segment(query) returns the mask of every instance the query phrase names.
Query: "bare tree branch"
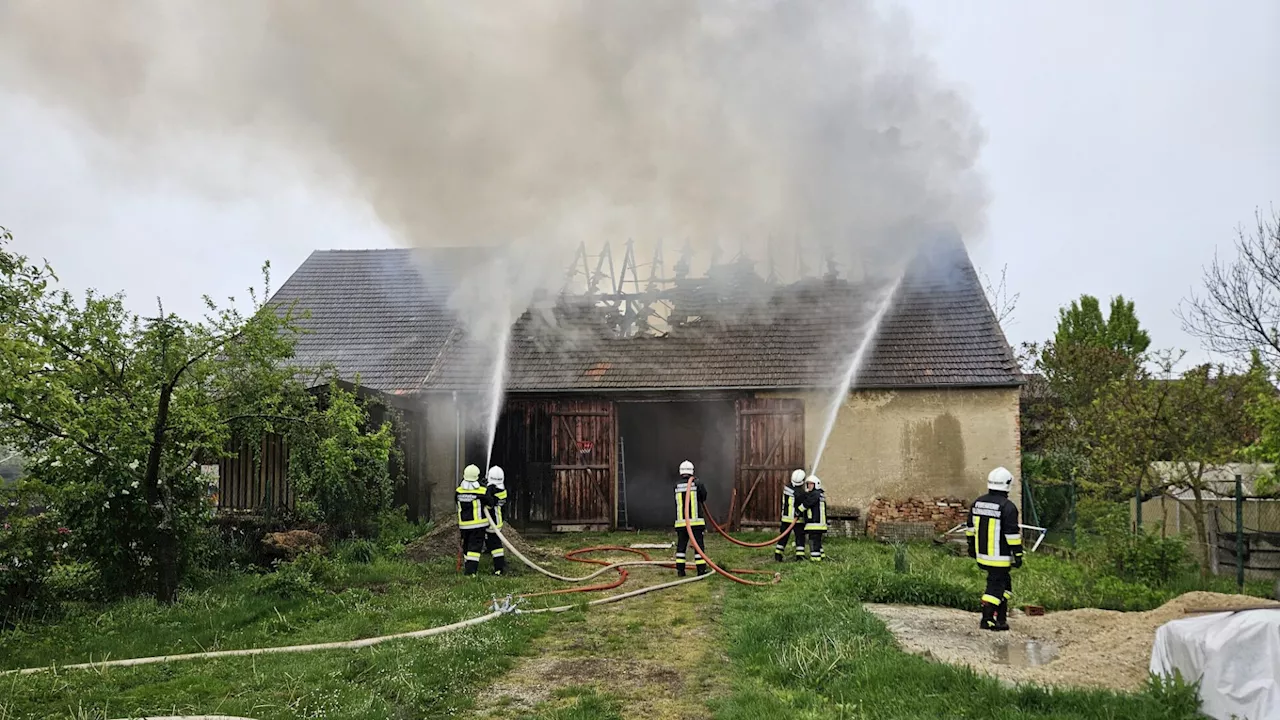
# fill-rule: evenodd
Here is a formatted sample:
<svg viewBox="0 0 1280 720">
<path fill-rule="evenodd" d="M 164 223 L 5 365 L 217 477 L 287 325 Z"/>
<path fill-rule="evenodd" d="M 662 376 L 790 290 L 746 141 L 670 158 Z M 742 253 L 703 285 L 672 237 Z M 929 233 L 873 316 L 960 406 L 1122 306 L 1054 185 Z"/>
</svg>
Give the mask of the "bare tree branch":
<svg viewBox="0 0 1280 720">
<path fill-rule="evenodd" d="M 1280 214 L 1273 208 L 1268 216 L 1260 210 L 1256 213 L 1256 226 L 1247 231 L 1241 226 L 1234 244 L 1237 257 L 1228 261 L 1215 254 L 1214 261 L 1204 272 L 1202 293 L 1194 293 L 1180 304 L 1178 315 L 1185 331 L 1201 339 L 1207 349 L 1246 361 L 1255 348 L 1273 368 L 1280 368 Z"/>
<path fill-rule="evenodd" d="M 991 307 L 999 324 L 1004 325 L 1007 320 L 1012 320 L 1021 293 L 1016 293 L 1010 296 L 1007 285 L 1007 265 L 1002 267 L 998 284 L 993 284 L 991 278 L 984 272 L 980 272 L 983 287 Z"/>
</svg>

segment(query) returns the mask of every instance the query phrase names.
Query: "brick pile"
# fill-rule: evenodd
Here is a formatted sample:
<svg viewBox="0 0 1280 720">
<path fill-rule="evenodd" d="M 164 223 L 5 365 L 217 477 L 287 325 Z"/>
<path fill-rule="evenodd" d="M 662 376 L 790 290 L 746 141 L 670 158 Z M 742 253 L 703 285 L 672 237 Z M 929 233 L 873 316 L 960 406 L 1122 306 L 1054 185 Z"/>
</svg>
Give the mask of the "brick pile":
<svg viewBox="0 0 1280 720">
<path fill-rule="evenodd" d="M 879 537 L 892 527 L 906 525 L 922 529 L 930 525 L 935 534 L 941 534 L 961 523 L 966 522 L 969 505 L 967 501 L 958 498 L 947 497 L 894 499 L 878 497 L 871 504 L 867 513 L 867 534 L 872 537 Z"/>
</svg>

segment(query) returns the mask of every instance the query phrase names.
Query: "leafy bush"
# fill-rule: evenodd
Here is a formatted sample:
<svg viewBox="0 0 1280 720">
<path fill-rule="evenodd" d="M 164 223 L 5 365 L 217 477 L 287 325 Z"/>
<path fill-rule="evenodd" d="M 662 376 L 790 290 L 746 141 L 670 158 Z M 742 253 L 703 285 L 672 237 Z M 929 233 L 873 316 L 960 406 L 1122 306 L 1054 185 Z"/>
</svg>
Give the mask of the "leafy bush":
<svg viewBox="0 0 1280 720">
<path fill-rule="evenodd" d="M 1159 586 L 1166 585 L 1194 571 L 1195 565 L 1189 554 L 1185 541 L 1178 537 L 1163 537 L 1146 531 L 1135 533 L 1130 529 L 1127 507 L 1109 503 L 1106 508 L 1090 509 L 1088 531 L 1081 541 L 1080 560 L 1097 571 L 1126 581 Z"/>
<path fill-rule="evenodd" d="M 46 581 L 50 596 L 59 600 L 82 602 L 95 602 L 104 599 L 102 591 L 103 584 L 98 570 L 94 565 L 87 563 L 65 563 L 53 567 Z"/>
<path fill-rule="evenodd" d="M 4 608 L 5 617 L 0 617 L 0 622 L 5 621 L 9 613 L 23 611 L 40 604 L 48 599 L 47 577 L 62 552 L 68 547 L 70 534 L 66 528 L 60 527 L 53 514 L 47 511 L 47 495 L 42 487 L 34 483 L 23 482 L 0 489 L 0 506 L 5 510 L 3 522 L 0 526 L 0 607 Z"/>
<path fill-rule="evenodd" d="M 369 414 L 355 395 L 333 384 L 328 394 L 327 405 L 314 421 L 306 434 L 294 440 L 290 459 L 300 510 L 313 519 L 325 523 L 336 537 L 374 537 L 384 515 L 391 507 L 395 486 L 389 469 L 394 439 L 391 423 L 383 423 L 373 431 L 365 430 L 370 424 Z"/>
</svg>

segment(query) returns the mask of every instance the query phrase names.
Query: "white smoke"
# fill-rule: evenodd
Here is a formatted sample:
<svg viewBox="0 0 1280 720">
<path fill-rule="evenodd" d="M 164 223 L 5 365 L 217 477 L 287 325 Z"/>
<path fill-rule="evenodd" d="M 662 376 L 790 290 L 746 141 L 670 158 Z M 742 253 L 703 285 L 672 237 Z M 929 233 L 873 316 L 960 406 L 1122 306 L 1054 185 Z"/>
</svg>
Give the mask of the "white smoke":
<svg viewBox="0 0 1280 720">
<path fill-rule="evenodd" d="M 253 184 L 257 167 L 290 163 L 321 187 L 367 200 L 391 230 L 413 246 L 496 246 L 494 261 L 465 274 L 453 304 L 476 337 L 493 346 L 538 290 L 557 291 L 576 246 L 635 240 L 643 250 L 662 240 L 673 250 L 689 241 L 705 261 L 717 246 L 726 256 L 740 249 L 763 261 L 765 244 L 803 243 L 850 269 L 899 266 L 937 227 L 951 227 L 969 238 L 982 232 L 988 191 L 975 167 L 985 136 L 969 106 L 915 47 L 906 17 L 880 15 L 869 1 L 723 0 L 370 0 L 8 0 L 0 5 L 0 86 L 70 112 L 125 148 L 141 173 L 180 174 L 212 194 L 220 183 Z M 235 151 L 244 155 L 236 178 L 207 174 L 208 159 Z"/>
</svg>

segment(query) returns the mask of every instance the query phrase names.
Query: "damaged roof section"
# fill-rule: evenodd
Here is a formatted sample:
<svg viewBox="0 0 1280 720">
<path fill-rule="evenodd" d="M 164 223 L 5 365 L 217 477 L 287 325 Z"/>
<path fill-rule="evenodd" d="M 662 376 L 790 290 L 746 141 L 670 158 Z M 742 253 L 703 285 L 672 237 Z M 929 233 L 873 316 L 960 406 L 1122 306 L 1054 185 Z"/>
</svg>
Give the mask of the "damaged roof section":
<svg viewBox="0 0 1280 720">
<path fill-rule="evenodd" d="M 890 284 L 884 280 L 855 282 L 833 277 L 813 278 L 782 286 L 766 282 L 741 263 L 733 263 L 706 278 L 683 281 L 662 296 L 667 309 L 657 323 L 641 322 L 643 332 L 627 333 L 616 307 L 584 295 L 564 295 L 536 303 L 513 326 L 509 345 L 507 391 L 516 392 L 687 390 L 698 389 L 793 389 L 829 387 L 843 374 Z M 472 344 L 446 306 L 456 275 L 440 268 L 475 260 L 475 250 L 439 250 L 429 263 L 418 263 L 408 250 L 315 253 L 279 292 L 274 301 L 294 300 L 313 313 L 298 349 L 302 362 L 332 362 L 345 379 L 358 373 L 366 386 L 389 392 L 471 391 L 488 386 L 493 350 Z M 938 245 L 914 261 L 899 286 L 855 386 L 869 388 L 1017 386 L 1022 377 L 962 244 Z"/>
<path fill-rule="evenodd" d="M 840 278 L 813 278 L 780 287 L 742 276 L 734 280 L 695 284 L 673 297 L 672 321 L 663 334 L 623 337 L 605 309 L 580 296 L 564 296 L 527 312 L 513 327 L 509 352 L 508 392 L 811 388 L 831 386 L 844 373 L 891 283 L 883 280 L 854 283 Z M 1016 386 L 1022 381 L 1015 359 L 996 321 L 963 246 L 944 245 L 911 265 L 897 291 L 855 386 L 869 388 L 945 386 Z M 423 385 L 426 390 L 483 388 L 493 361 L 484 357 L 485 350 L 463 340 L 447 348 L 440 364 Z"/>
</svg>

